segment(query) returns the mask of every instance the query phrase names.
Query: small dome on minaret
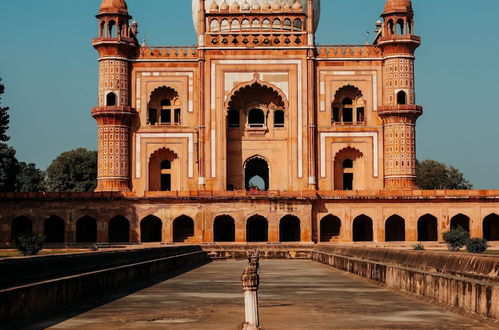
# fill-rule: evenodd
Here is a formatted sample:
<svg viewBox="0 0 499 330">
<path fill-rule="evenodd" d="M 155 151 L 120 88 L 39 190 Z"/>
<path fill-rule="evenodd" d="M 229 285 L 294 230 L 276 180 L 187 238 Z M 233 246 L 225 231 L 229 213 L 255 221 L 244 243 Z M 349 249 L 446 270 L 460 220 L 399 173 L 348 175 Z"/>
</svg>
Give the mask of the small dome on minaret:
<svg viewBox="0 0 499 330">
<path fill-rule="evenodd" d="M 103 0 L 102 2 L 99 10 L 99 14 L 109 13 L 112 14 L 116 14 L 116 13 L 129 15 L 128 14 L 128 9 L 125 0 Z"/>
<path fill-rule="evenodd" d="M 385 6 L 384 10 L 384 14 L 387 14 L 399 12 L 408 12 L 412 13 L 413 11 L 412 4 L 411 0 L 387 0 Z"/>
</svg>

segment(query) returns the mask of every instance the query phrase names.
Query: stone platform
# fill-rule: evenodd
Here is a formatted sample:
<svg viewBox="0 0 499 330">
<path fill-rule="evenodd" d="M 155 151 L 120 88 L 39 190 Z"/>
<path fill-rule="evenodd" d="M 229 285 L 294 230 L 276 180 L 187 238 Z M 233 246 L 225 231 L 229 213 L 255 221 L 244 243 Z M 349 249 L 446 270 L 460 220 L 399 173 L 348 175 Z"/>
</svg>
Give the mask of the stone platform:
<svg viewBox="0 0 499 330">
<path fill-rule="evenodd" d="M 410 297 L 394 293 L 353 276 L 348 275 L 321 264 L 303 260 L 263 260 L 261 264 L 260 311 L 262 324 L 266 330 L 279 329 L 488 329 L 485 324 L 435 307 Z M 198 329 L 211 330 L 234 329 L 243 321 L 244 313 L 242 293 L 239 278 L 246 261 L 219 261 L 204 266 L 174 278 L 135 292 L 131 290 L 100 301 L 88 301 L 75 309 L 63 311 L 49 320 L 22 327 L 29 329 L 49 328 L 58 329 Z"/>
</svg>

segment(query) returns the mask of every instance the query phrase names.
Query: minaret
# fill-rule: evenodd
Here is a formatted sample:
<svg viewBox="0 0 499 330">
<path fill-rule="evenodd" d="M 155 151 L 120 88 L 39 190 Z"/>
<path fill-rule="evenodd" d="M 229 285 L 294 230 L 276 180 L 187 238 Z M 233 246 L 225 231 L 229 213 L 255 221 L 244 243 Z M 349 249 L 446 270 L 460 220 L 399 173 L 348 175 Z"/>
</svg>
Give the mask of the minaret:
<svg viewBox="0 0 499 330">
<path fill-rule="evenodd" d="M 93 40 L 93 45 L 99 53 L 99 82 L 98 107 L 92 109 L 92 116 L 96 119 L 98 127 L 98 185 L 95 191 L 130 191 L 130 124 L 135 112 L 130 106 L 130 65 L 128 60 L 138 44 L 135 36 L 137 32 L 136 23 L 130 28 L 129 23 L 131 17 L 128 13 L 127 6 L 124 0 L 103 0 L 97 17 L 99 21 L 99 37 Z"/>
<path fill-rule="evenodd" d="M 385 189 L 418 189 L 415 182 L 416 168 L 416 157 L 415 126 L 417 118 L 422 114 L 422 107 L 415 105 L 414 60 L 414 52 L 421 42 L 421 38 L 414 35 L 413 17 L 414 17 L 411 0 L 387 0 L 382 16 L 384 20 L 382 35 L 377 41 L 378 46 L 382 49 L 384 60 L 384 67 L 383 106 L 378 110 L 384 124 L 384 183 Z"/>
</svg>

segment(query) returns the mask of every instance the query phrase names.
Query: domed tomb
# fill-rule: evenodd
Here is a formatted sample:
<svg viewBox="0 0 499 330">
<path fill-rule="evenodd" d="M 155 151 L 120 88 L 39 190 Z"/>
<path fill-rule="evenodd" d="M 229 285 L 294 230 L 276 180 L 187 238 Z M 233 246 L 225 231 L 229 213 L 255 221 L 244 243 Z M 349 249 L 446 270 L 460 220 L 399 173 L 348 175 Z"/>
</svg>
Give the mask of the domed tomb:
<svg viewBox="0 0 499 330">
<path fill-rule="evenodd" d="M 242 8 L 245 1 L 247 1 L 251 6 L 251 12 L 261 12 L 261 8 L 264 8 L 264 5 L 275 4 L 275 1 L 271 0 L 205 0 L 205 4 L 206 12 L 209 13 L 211 8 L 215 8 L 212 4 L 216 3 L 220 9 L 220 7 L 225 1 L 232 9 L 232 5 L 237 4 Z M 307 13 L 307 0 L 276 0 L 279 5 L 280 3 L 280 8 L 279 12 L 289 12 L 291 7 L 296 9 L 295 3 L 298 1 L 304 13 Z M 198 17 L 200 2 L 200 0 L 192 0 L 192 12 L 194 27 L 197 33 L 199 31 L 198 26 Z M 314 33 L 317 29 L 320 17 L 320 0 L 313 0 L 314 8 Z M 272 10 L 263 12 L 274 13 L 278 11 Z M 235 16 L 239 13 L 230 12 Z M 241 13 L 244 14 L 247 10 Z"/>
</svg>

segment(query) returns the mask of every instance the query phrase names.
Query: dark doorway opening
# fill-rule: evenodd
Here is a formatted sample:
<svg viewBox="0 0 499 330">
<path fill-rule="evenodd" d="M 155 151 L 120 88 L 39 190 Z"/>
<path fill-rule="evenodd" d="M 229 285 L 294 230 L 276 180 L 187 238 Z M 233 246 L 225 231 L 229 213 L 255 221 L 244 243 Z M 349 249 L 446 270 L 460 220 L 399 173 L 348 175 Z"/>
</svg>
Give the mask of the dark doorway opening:
<svg viewBox="0 0 499 330">
<path fill-rule="evenodd" d="M 176 242 L 184 242 L 188 239 L 193 237 L 194 235 L 194 220 L 189 217 L 185 216 L 181 216 L 174 220 L 173 225 L 173 241 Z"/>
<path fill-rule="evenodd" d="M 12 242 L 14 241 L 15 237 L 16 237 L 23 234 L 32 234 L 33 231 L 32 226 L 32 221 L 26 217 L 25 216 L 21 216 L 16 218 L 12 221 L 11 232 L 11 236 Z"/>
<path fill-rule="evenodd" d="M 76 243 L 92 243 L 97 241 L 97 223 L 95 219 L 88 216 L 86 216 L 79 219 L 76 224 Z"/>
<path fill-rule="evenodd" d="M 451 223 L 450 221 L 451 229 L 456 229 L 459 227 L 460 227 L 465 230 L 465 231 L 470 232 L 470 219 L 468 216 L 461 214 L 459 214 L 451 218 Z"/>
<path fill-rule="evenodd" d="M 483 236 L 486 240 L 491 241 L 499 241 L 499 215 L 495 214 L 492 214 L 484 218 L 483 225 Z"/>
<path fill-rule="evenodd" d="M 115 216 L 109 221 L 108 228 L 108 241 L 113 243 L 118 242 L 126 243 L 130 241 L 130 224 L 127 218 L 120 216 Z"/>
<path fill-rule="evenodd" d="M 438 241 L 438 225 L 437 218 L 429 214 L 427 214 L 419 218 L 418 223 L 418 241 Z"/>
<path fill-rule="evenodd" d="M 281 219 L 279 227 L 279 234 L 281 242 L 297 242 L 301 241 L 300 219 L 297 216 L 287 215 Z"/>
<path fill-rule="evenodd" d="M 245 186 L 246 190 L 257 189 L 263 191 L 269 189 L 269 166 L 265 160 L 257 157 L 254 157 L 246 162 L 245 167 Z"/>
<path fill-rule="evenodd" d="M 224 214 L 223 216 L 219 216 L 215 218 L 214 223 L 214 242 L 235 242 L 235 222 L 233 218 Z"/>
<path fill-rule="evenodd" d="M 332 215 L 328 215 L 323 218 L 322 219 L 320 223 L 320 242 L 330 242 L 334 236 L 335 237 L 336 237 L 340 235 L 341 224 L 341 220 L 337 217 Z"/>
<path fill-rule="evenodd" d="M 353 241 L 373 241 L 373 220 L 369 217 L 364 215 L 360 215 L 354 219 L 353 224 Z"/>
<path fill-rule="evenodd" d="M 393 215 L 386 220 L 385 227 L 385 241 L 405 241 L 405 220 L 401 217 L 397 215 Z"/>
<path fill-rule="evenodd" d="M 150 215 L 146 217 L 142 220 L 140 224 L 141 236 L 141 242 L 162 242 L 162 221 L 158 217 Z"/>
<path fill-rule="evenodd" d="M 65 239 L 65 224 L 64 220 L 56 216 L 51 216 L 45 220 L 44 225 L 44 234 L 47 243 L 64 243 Z"/>
<path fill-rule="evenodd" d="M 247 238 L 247 242 L 268 242 L 268 223 L 267 219 L 258 215 L 256 215 L 251 217 L 247 220 L 246 231 Z"/>
</svg>

